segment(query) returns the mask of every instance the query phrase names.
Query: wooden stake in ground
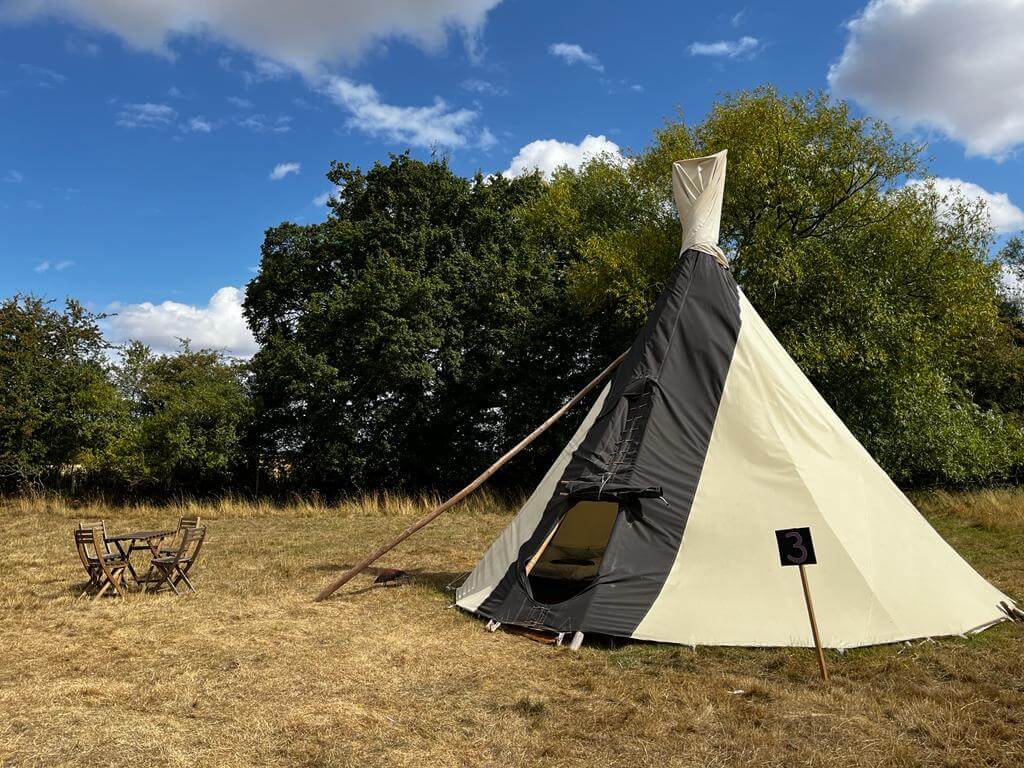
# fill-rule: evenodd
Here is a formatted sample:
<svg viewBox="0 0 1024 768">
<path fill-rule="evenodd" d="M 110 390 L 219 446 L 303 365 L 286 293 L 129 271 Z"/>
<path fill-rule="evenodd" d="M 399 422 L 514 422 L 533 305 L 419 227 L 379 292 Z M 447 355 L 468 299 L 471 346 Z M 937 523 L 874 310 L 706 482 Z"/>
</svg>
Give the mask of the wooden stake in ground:
<svg viewBox="0 0 1024 768">
<path fill-rule="evenodd" d="M 486 470 L 463 489 L 404 530 L 399 535 L 382 546 L 322 589 L 315 598 L 316 602 L 324 600 L 342 586 L 400 543 L 427 525 L 443 513 L 463 500 L 475 491 L 501 467 L 530 444 L 607 377 L 623 360 L 628 352 L 624 352 L 604 369 L 600 374 L 524 439 L 507 452 Z"/>
<path fill-rule="evenodd" d="M 799 570 L 804 594 L 817 654 L 819 668 L 823 681 L 827 683 L 829 679 L 818 628 L 813 607 L 813 605 L 804 564 L 799 564 Z"/>
<path fill-rule="evenodd" d="M 823 681 L 827 683 L 829 679 L 805 568 L 806 565 L 817 564 L 811 533 L 809 527 L 775 530 L 781 566 L 798 566 L 809 619 L 816 650 L 819 668 Z"/>
</svg>

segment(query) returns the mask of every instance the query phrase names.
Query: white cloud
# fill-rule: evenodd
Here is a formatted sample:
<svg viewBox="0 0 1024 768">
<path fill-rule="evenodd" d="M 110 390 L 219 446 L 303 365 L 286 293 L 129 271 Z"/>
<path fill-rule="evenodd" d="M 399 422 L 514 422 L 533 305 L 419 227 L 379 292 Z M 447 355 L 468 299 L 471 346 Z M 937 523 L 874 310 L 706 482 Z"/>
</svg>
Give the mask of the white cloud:
<svg viewBox="0 0 1024 768">
<path fill-rule="evenodd" d="M 325 207 L 331 199 L 336 197 L 340 192 L 339 188 L 334 187 L 313 198 L 312 204 L 318 207 Z"/>
<path fill-rule="evenodd" d="M 1019 0 L 874 0 L 848 25 L 849 37 L 840 59 L 831 67 L 827 78 L 835 95 L 856 100 L 871 111 L 905 126 L 935 129 L 965 145 L 968 153 L 1000 158 L 1024 142 L 1024 3 Z"/>
<path fill-rule="evenodd" d="M 756 55 L 760 45 L 759 40 L 751 36 L 744 36 L 736 40 L 724 40 L 713 42 L 694 42 L 687 48 L 691 56 L 705 56 L 731 58 L 750 57 Z"/>
<path fill-rule="evenodd" d="M 341 76 L 332 76 L 325 79 L 323 89 L 332 100 L 351 114 L 346 123 L 348 127 L 360 130 L 374 136 L 381 136 L 394 142 L 416 146 L 428 146 L 462 147 L 476 140 L 480 132 L 473 127 L 478 115 L 477 111 L 466 109 L 454 109 L 437 96 L 431 106 L 401 106 L 385 103 L 373 85 L 357 83 Z"/>
<path fill-rule="evenodd" d="M 74 261 L 67 259 L 54 263 L 49 260 L 44 260 L 40 262 L 34 267 L 34 271 L 41 274 L 52 269 L 59 272 L 74 266 Z"/>
<path fill-rule="evenodd" d="M 493 148 L 498 143 L 498 139 L 486 125 L 481 131 L 476 142 L 476 146 L 483 150 L 487 150 Z"/>
<path fill-rule="evenodd" d="M 253 103 L 249 100 L 241 97 L 229 96 L 227 100 L 229 104 L 240 109 L 250 109 L 253 107 Z"/>
<path fill-rule="evenodd" d="M 298 174 L 301 168 L 301 164 L 297 162 L 288 162 L 286 163 L 280 163 L 275 166 L 269 175 L 270 180 L 280 180 L 291 174 Z"/>
<path fill-rule="evenodd" d="M 293 118 L 287 115 L 279 115 L 275 120 L 263 114 L 252 114 L 239 121 L 238 125 L 258 133 L 285 133 L 291 130 L 290 124 Z"/>
<path fill-rule="evenodd" d="M 104 321 L 106 335 L 118 344 L 135 338 L 160 352 L 171 352 L 177 349 L 180 337 L 190 339 L 194 348 L 208 348 L 225 350 L 229 353 L 241 357 L 248 357 L 255 353 L 257 346 L 245 322 L 242 310 L 244 291 L 232 286 L 225 286 L 216 291 L 204 307 L 168 301 L 157 304 L 147 302 L 135 304 L 114 303 L 107 309 L 116 315 Z"/>
<path fill-rule="evenodd" d="M 21 183 L 24 179 L 23 174 L 18 171 L 19 170 L 11 169 L 3 176 L 3 181 L 9 183 Z"/>
<path fill-rule="evenodd" d="M 1000 283 L 1006 293 L 1011 296 L 1017 296 L 1024 292 L 1024 283 L 1014 270 L 1006 264 L 1001 266 L 1000 275 Z"/>
<path fill-rule="evenodd" d="M 128 128 L 163 128 L 172 124 L 177 116 L 176 110 L 166 104 L 148 103 L 124 104 L 116 117 L 116 125 Z"/>
<path fill-rule="evenodd" d="M 177 86 L 172 85 L 167 92 L 167 96 L 171 98 L 182 99 L 186 98 L 184 92 L 180 90 Z"/>
<path fill-rule="evenodd" d="M 980 200 L 985 203 L 993 227 L 997 233 L 1004 234 L 1024 229 L 1024 212 L 1010 201 L 1007 193 L 993 193 L 974 183 L 954 178 L 940 178 L 930 180 L 937 192 L 944 198 L 949 198 L 959 196 L 971 202 Z M 925 186 L 929 182 L 921 180 L 911 180 L 907 186 Z"/>
<path fill-rule="evenodd" d="M 555 43 L 550 45 L 548 50 L 550 54 L 561 59 L 567 64 L 572 65 L 578 63 L 583 64 L 599 72 L 603 72 L 604 68 L 597 56 L 584 50 L 580 45 L 569 43 Z"/>
<path fill-rule="evenodd" d="M 469 92 L 485 95 L 491 95 L 500 96 L 506 93 L 505 89 L 490 82 L 479 78 L 469 78 L 460 83 L 461 88 Z"/>
<path fill-rule="evenodd" d="M 290 73 L 288 69 L 272 60 L 263 58 L 259 58 L 254 61 L 251 69 L 242 70 L 242 77 L 246 84 L 250 86 L 260 82 L 282 80 L 286 78 Z"/>
<path fill-rule="evenodd" d="M 1024 281 L 1019 271 L 1005 264 L 1001 266 L 999 283 L 1003 296 L 1019 304 L 1024 308 Z"/>
<path fill-rule="evenodd" d="M 62 84 L 66 82 L 68 78 L 64 75 L 53 70 L 28 64 L 21 64 L 19 68 L 27 74 L 36 78 L 39 86 L 51 88 Z M 1 11 L 3 6 L 0 6 Z"/>
<path fill-rule="evenodd" d="M 97 44 L 76 36 L 70 36 L 65 39 L 65 49 L 70 53 L 81 56 L 90 57 L 95 57 L 99 55 L 101 51 L 101 47 Z"/>
<path fill-rule="evenodd" d="M 740 26 L 743 22 L 746 12 L 746 7 L 737 12 L 730 19 L 730 25 L 734 27 Z"/>
<path fill-rule="evenodd" d="M 320 63 L 343 59 L 352 62 L 376 42 L 393 38 L 406 39 L 428 50 L 439 50 L 445 45 L 450 29 L 461 33 L 471 54 L 476 49 L 478 35 L 490 10 L 501 0 L 291 0 L 287 2 L 246 2 L 239 0 L 131 0 L 0 0 L 0 21 L 19 22 L 48 17 L 70 20 L 91 28 L 99 28 L 116 34 L 133 47 L 173 57 L 171 44 L 175 37 L 188 35 L 213 38 L 311 75 Z"/>
<path fill-rule="evenodd" d="M 579 144 L 551 139 L 534 141 L 522 147 L 512 160 L 510 165 L 503 175 L 513 177 L 537 170 L 541 171 L 546 177 L 550 177 L 557 168 L 567 166 L 574 169 L 580 167 L 586 160 L 602 154 L 609 154 L 624 161 L 619 146 L 602 135 L 594 136 L 588 134 Z"/>
<path fill-rule="evenodd" d="M 201 116 L 190 118 L 187 125 L 187 130 L 196 133 L 209 133 L 213 130 L 214 126 L 212 123 Z"/>
</svg>

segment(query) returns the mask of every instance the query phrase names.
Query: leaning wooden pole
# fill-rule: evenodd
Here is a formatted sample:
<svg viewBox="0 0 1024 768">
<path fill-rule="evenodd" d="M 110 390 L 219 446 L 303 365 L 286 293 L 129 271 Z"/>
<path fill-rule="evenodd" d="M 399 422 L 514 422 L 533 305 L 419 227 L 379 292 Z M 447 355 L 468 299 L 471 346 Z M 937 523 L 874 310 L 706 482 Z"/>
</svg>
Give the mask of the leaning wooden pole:
<svg viewBox="0 0 1024 768">
<path fill-rule="evenodd" d="M 627 357 L 625 351 L 611 363 L 593 380 L 531 433 L 506 453 L 462 490 L 432 510 L 375 551 L 322 589 L 315 598 L 316 602 L 324 600 L 349 581 L 403 541 L 426 526 L 443 513 L 470 495 L 482 485 L 500 468 L 529 445 L 606 378 Z"/>
</svg>

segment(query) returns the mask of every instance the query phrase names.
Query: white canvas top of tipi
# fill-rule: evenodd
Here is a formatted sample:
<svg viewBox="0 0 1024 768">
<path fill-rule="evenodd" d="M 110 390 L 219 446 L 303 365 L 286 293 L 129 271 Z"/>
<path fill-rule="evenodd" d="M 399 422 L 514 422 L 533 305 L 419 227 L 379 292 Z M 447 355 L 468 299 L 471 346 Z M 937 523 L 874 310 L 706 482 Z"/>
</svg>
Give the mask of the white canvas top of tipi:
<svg viewBox="0 0 1024 768">
<path fill-rule="evenodd" d="M 674 162 L 672 168 L 672 189 L 682 228 L 682 238 L 681 253 L 692 248 L 716 256 L 724 266 L 725 256 L 719 245 L 719 236 L 727 157 L 727 149 L 713 155 Z"/>
</svg>

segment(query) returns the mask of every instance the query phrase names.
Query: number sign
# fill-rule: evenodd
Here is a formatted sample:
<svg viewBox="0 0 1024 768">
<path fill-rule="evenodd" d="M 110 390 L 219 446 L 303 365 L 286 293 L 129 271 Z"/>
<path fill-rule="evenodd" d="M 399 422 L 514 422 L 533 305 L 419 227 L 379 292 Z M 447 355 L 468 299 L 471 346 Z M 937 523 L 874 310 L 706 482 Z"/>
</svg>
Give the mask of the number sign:
<svg viewBox="0 0 1024 768">
<path fill-rule="evenodd" d="M 809 527 L 775 530 L 781 564 L 783 566 L 795 566 L 811 564 L 816 564 L 816 561 L 811 534 Z"/>
</svg>

